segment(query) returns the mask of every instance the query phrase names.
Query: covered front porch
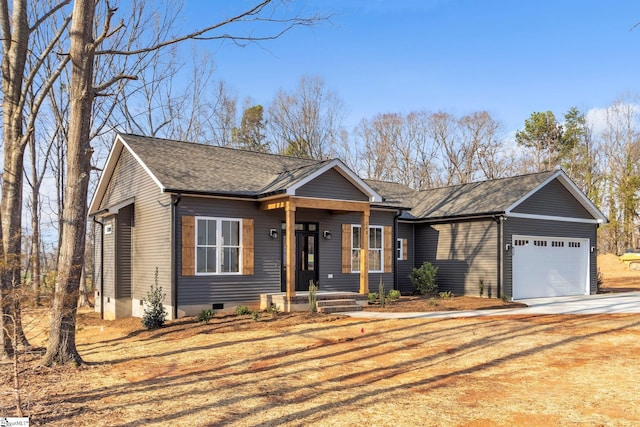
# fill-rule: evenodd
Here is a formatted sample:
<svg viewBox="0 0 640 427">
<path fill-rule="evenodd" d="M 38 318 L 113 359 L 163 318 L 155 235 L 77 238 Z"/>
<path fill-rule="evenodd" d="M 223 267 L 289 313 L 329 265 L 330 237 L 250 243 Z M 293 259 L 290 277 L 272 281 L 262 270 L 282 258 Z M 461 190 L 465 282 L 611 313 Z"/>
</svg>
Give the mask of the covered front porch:
<svg viewBox="0 0 640 427">
<path fill-rule="evenodd" d="M 308 219 L 310 211 L 318 211 L 318 218 L 329 212 L 331 216 L 349 214 L 352 219 L 358 218 L 357 222 L 362 230 L 368 230 L 370 221 L 370 203 L 366 201 L 351 201 L 288 196 L 281 196 L 260 202 L 260 209 L 266 211 L 280 210 L 284 212 L 284 220 L 282 226 L 282 248 L 283 252 L 282 261 L 282 293 L 267 294 L 261 295 L 261 307 L 267 308 L 274 304 L 282 311 L 289 311 L 308 310 L 308 302 L 307 281 L 299 265 L 304 257 L 304 247 L 297 247 L 301 242 L 296 236 L 296 232 L 301 233 L 296 227 L 298 210 L 304 210 Z M 353 263 L 360 268 L 358 272 L 352 265 L 352 238 L 350 228 L 348 233 L 343 232 L 338 241 L 341 245 L 343 265 L 334 265 L 343 272 L 353 273 L 353 292 L 318 291 L 318 295 L 325 299 L 366 301 L 369 290 L 369 233 L 360 233 L 359 252 L 353 258 Z M 305 282 L 303 287 L 299 286 L 301 281 Z M 296 292 L 296 283 L 299 284 Z"/>
</svg>

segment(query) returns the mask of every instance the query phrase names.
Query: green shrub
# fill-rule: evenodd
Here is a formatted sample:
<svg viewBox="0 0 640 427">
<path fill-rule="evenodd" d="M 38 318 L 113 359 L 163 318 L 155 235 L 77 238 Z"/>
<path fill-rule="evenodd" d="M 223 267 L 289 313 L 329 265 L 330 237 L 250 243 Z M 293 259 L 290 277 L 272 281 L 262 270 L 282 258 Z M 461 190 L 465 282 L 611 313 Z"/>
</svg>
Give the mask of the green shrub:
<svg viewBox="0 0 640 427">
<path fill-rule="evenodd" d="M 147 297 L 142 301 L 145 305 L 142 321 L 143 326 L 148 329 L 156 329 L 162 327 L 165 321 L 165 317 L 167 313 L 162 303 L 166 295 L 162 292 L 162 288 L 158 284 L 158 269 L 156 266 L 155 275 L 155 282 L 147 293 Z"/>
<path fill-rule="evenodd" d="M 485 287 L 484 283 L 484 279 L 482 278 L 480 278 L 479 281 L 479 296 L 482 297 L 484 293 L 484 287 Z"/>
<path fill-rule="evenodd" d="M 502 293 L 501 298 L 503 302 L 507 302 L 508 301 L 508 297 L 504 294 L 503 295 Z"/>
<path fill-rule="evenodd" d="M 268 310 L 266 311 L 272 314 L 274 316 L 278 314 L 279 314 L 280 311 L 277 305 L 272 303 Z"/>
<path fill-rule="evenodd" d="M 255 322 L 256 321 L 259 319 L 259 315 L 260 316 L 258 311 L 253 311 L 254 312 L 251 312 L 252 318 Z"/>
<path fill-rule="evenodd" d="M 425 262 L 418 268 L 414 268 L 409 277 L 414 287 L 415 292 L 423 295 L 437 292 L 438 289 L 436 281 L 436 276 L 438 268 L 434 266 L 429 262 Z"/>
<path fill-rule="evenodd" d="M 248 307 L 244 305 L 239 305 L 241 306 L 237 306 L 236 311 L 235 310 L 237 316 L 244 315 L 252 313 L 251 312 Z"/>
<path fill-rule="evenodd" d="M 439 295 L 441 299 L 448 299 L 453 297 L 453 293 L 449 292 L 451 291 L 447 291 L 445 292 L 439 292 Z"/>
<path fill-rule="evenodd" d="M 439 303 L 438 302 L 435 298 L 430 298 L 429 302 L 430 306 L 438 306 Z"/>
<path fill-rule="evenodd" d="M 378 294 L 374 292 L 375 293 L 369 293 L 368 296 L 368 302 L 371 303 L 375 303 L 376 299 L 378 298 Z"/>
<path fill-rule="evenodd" d="M 205 309 L 200 312 L 197 317 L 199 322 L 208 324 L 211 319 L 214 315 L 214 311 L 211 309 Z"/>
<path fill-rule="evenodd" d="M 399 299 L 401 295 L 400 291 L 398 290 L 390 290 L 388 294 L 388 296 L 389 300 L 394 301 Z"/>
<path fill-rule="evenodd" d="M 380 279 L 379 286 L 378 295 L 379 293 L 380 306 L 383 307 L 385 306 L 386 300 L 386 294 L 384 284 L 382 280 L 383 279 Z"/>
<path fill-rule="evenodd" d="M 317 291 L 318 287 L 316 285 L 313 280 L 310 280 L 309 285 L 309 295 L 308 299 L 309 305 L 309 310 L 312 314 L 313 313 L 317 311 Z"/>
</svg>

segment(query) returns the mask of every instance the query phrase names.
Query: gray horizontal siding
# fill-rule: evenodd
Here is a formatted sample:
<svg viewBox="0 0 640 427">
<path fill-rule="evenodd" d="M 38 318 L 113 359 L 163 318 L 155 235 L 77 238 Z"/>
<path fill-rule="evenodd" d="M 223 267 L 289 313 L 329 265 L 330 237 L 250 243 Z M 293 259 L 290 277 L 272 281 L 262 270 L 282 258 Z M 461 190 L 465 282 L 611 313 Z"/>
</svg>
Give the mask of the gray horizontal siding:
<svg viewBox="0 0 640 427">
<path fill-rule="evenodd" d="M 179 215 L 237 218 L 250 218 L 254 220 L 254 275 L 230 275 L 180 276 L 178 288 L 178 305 L 208 304 L 257 300 L 260 294 L 281 292 L 281 259 L 282 247 L 281 239 L 271 239 L 268 232 L 272 228 L 280 229 L 285 218 L 283 210 L 262 211 L 256 202 L 213 199 L 203 199 L 184 197 L 180 205 Z M 296 222 L 313 222 L 319 224 L 319 251 L 317 263 L 319 270 L 319 288 L 324 291 L 359 291 L 359 277 L 358 273 L 346 274 L 341 273 L 341 228 L 343 223 L 360 224 L 360 214 L 354 213 L 332 215 L 325 210 L 297 209 L 296 214 Z M 376 292 L 381 277 L 387 290 L 393 288 L 393 273 L 371 273 L 369 277 L 371 290 Z M 373 211 L 370 220 L 371 225 L 393 225 L 393 213 Z M 326 240 L 321 237 L 324 231 L 329 231 L 332 235 L 332 240 Z M 177 228 L 177 238 L 181 243 L 181 227 Z M 181 259 L 178 255 L 178 271 L 181 271 Z"/>
<path fill-rule="evenodd" d="M 498 226 L 494 220 L 478 220 L 472 221 L 437 224 L 416 224 L 416 251 L 415 264 L 418 268 L 424 261 L 428 261 L 438 267 L 437 280 L 439 291 L 449 291 L 457 295 L 479 295 L 480 281 L 484 281 L 484 296 L 497 297 L 498 273 L 497 245 L 498 241 Z"/>
<path fill-rule="evenodd" d="M 269 237 L 269 229 L 274 228 L 280 230 L 280 225 L 284 215 L 281 210 L 261 211 L 257 202 L 183 197 L 179 207 L 179 216 L 200 216 L 234 218 L 247 218 L 254 219 L 254 275 L 219 275 L 179 276 L 178 291 L 178 305 L 210 304 L 239 301 L 258 300 L 260 293 L 269 293 L 280 292 L 280 271 L 281 267 L 280 252 L 280 239 L 273 239 Z M 181 248 L 177 253 L 178 272 L 182 272 Z M 182 240 L 181 227 L 177 227 L 177 240 L 180 246 Z"/>
<path fill-rule="evenodd" d="M 592 224 L 557 221 L 550 221 L 526 219 L 509 217 L 504 223 L 504 228 L 503 245 L 512 243 L 513 235 L 519 235 L 574 238 L 582 238 L 589 239 L 590 247 L 597 247 L 597 226 Z M 504 251 L 504 292 L 507 297 L 512 297 L 513 287 L 512 251 Z M 590 254 L 590 291 L 592 294 L 597 292 L 597 251 L 593 250 Z"/>
<path fill-rule="evenodd" d="M 319 222 L 320 236 L 324 230 L 330 231 L 332 235 L 331 241 L 320 238 L 319 281 L 321 290 L 330 291 L 344 291 L 359 292 L 359 273 L 342 273 L 342 224 L 360 224 L 361 215 L 357 213 L 337 214 L 333 215 L 322 211 L 306 209 L 299 209 L 295 215 L 298 222 Z M 392 273 L 369 273 L 369 288 L 371 292 L 377 292 L 381 278 L 387 290 L 393 289 L 394 278 Z M 371 211 L 370 225 L 393 226 L 394 213 L 379 211 Z M 329 279 L 329 275 L 334 276 Z"/>
<path fill-rule="evenodd" d="M 132 294 L 132 232 L 133 204 L 122 208 L 116 216 L 116 258 L 116 291 L 115 289 L 116 298 L 131 298 Z"/>
<path fill-rule="evenodd" d="M 297 196 L 320 198 L 359 201 L 367 201 L 369 197 L 361 191 L 334 169 L 330 169 L 310 182 L 302 186 L 295 191 Z"/>
<path fill-rule="evenodd" d="M 415 265 L 414 254 L 415 250 L 414 233 L 414 228 L 413 224 L 399 223 L 398 226 L 398 234 L 397 238 L 407 239 L 407 252 L 408 260 L 397 260 L 397 288 L 403 293 L 409 293 L 413 292 L 413 286 L 409 278 L 409 275 L 412 271 Z"/>
<path fill-rule="evenodd" d="M 114 227 L 115 221 L 113 216 L 104 219 L 103 224 L 104 222 L 105 231 L 109 226 L 113 230 L 111 234 L 103 234 L 103 245 L 102 247 L 104 251 L 103 280 L 104 280 L 103 287 L 103 297 L 115 298 L 115 231 Z"/>
<path fill-rule="evenodd" d="M 572 218 L 591 219 L 593 218 L 577 199 L 556 179 L 555 179 L 525 200 L 513 210 L 513 212 L 540 215 L 556 216 Z"/>
<path fill-rule="evenodd" d="M 125 148 L 117 163 L 103 199 L 100 204 L 101 209 L 113 206 L 134 197 L 134 218 L 131 232 L 132 272 L 131 283 L 132 289 L 131 294 L 133 298 L 140 299 L 145 298 L 151 286 L 155 281 L 155 270 L 158 269 L 158 284 L 167 295 L 164 303 L 169 304 L 172 299 L 171 290 L 171 199 L 170 195 L 161 193 L 159 188 L 143 168 Z M 114 247 L 105 248 L 105 270 L 110 262 L 113 266 Z M 110 279 L 113 284 L 113 277 L 105 278 L 105 287 Z"/>
</svg>

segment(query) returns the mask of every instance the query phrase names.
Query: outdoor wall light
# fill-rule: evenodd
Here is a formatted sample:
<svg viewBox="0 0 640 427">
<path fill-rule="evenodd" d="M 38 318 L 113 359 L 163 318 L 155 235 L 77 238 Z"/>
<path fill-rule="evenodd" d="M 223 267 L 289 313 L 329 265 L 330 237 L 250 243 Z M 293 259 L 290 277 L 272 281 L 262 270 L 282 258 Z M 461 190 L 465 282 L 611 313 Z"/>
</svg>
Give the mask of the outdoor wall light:
<svg viewBox="0 0 640 427">
<path fill-rule="evenodd" d="M 271 228 L 269 232 L 269 236 L 273 239 L 277 239 L 278 237 L 278 233 L 277 229 L 273 228 Z"/>
<path fill-rule="evenodd" d="M 323 233 L 323 238 L 327 240 L 331 240 L 332 238 L 331 232 L 329 230 L 325 230 Z"/>
<path fill-rule="evenodd" d="M 508 251 L 510 250 L 511 246 L 508 242 L 506 245 L 505 243 L 505 251 L 509 252 Z"/>
<path fill-rule="evenodd" d="M 593 253 L 594 253 L 596 249 L 595 246 L 591 246 L 590 250 L 592 254 Z"/>
</svg>

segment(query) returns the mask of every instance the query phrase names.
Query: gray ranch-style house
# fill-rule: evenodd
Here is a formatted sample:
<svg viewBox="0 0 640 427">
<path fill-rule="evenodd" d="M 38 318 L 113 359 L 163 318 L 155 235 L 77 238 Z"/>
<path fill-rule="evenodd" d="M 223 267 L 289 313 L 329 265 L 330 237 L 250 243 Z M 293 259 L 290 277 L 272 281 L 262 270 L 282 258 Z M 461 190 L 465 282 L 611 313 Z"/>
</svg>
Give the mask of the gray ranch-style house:
<svg viewBox="0 0 640 427">
<path fill-rule="evenodd" d="M 413 289 L 407 275 L 426 260 L 438 266 L 438 288 L 459 295 L 466 294 L 515 299 L 596 293 L 597 227 L 607 219 L 561 170 L 545 172 L 416 192 L 400 184 L 362 179 L 338 159 L 319 161 L 127 134 L 117 134 L 89 208 L 95 231 L 95 308 L 107 319 L 143 315 L 145 295 L 155 282 L 163 289 L 169 319 L 193 315 L 206 308 L 232 310 L 239 305 L 277 304 L 281 310 L 296 310 L 313 280 L 323 295 L 354 295 L 365 301 L 367 293 L 377 291 L 379 282 L 408 294 Z"/>
</svg>

